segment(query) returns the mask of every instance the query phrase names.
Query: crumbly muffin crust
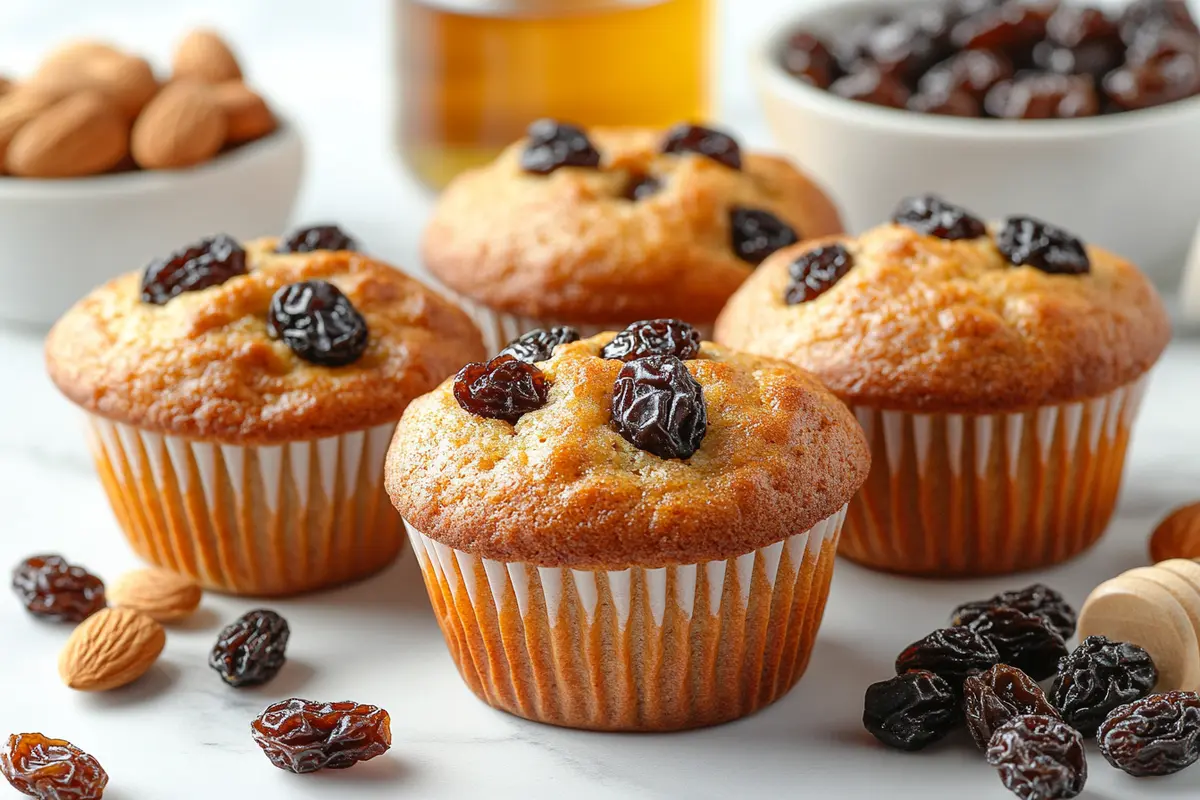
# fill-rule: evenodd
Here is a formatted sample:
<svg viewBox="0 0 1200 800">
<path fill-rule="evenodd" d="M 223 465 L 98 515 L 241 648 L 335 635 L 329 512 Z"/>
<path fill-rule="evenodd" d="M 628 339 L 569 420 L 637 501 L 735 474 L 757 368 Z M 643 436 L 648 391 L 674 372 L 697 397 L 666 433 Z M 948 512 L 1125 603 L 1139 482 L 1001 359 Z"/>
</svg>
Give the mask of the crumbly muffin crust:
<svg viewBox="0 0 1200 800">
<path fill-rule="evenodd" d="M 665 133 L 650 129 L 593 129 L 587 134 L 602 155 L 600 169 L 562 168 L 546 176 L 527 174 L 519 165 L 524 139 L 511 146 L 492 164 L 461 175 L 442 193 L 424 237 L 423 258 L 429 269 L 452 289 L 485 305 L 510 314 L 596 324 L 652 317 L 678 317 L 696 324 L 710 324 L 732 292 L 752 273 L 754 267 L 733 255 L 729 219 L 730 207 L 741 206 L 769 211 L 792 226 L 802 238 L 824 236 L 842 231 L 837 210 L 822 190 L 782 158 L 743 152 L 743 170 L 737 171 L 698 154 L 668 155 L 658 153 Z M 660 191 L 636 203 L 622 197 L 627 187 L 639 175 L 660 179 Z"/>
<path fill-rule="evenodd" d="M 1051 275 L 1033 268 L 1009 266 L 990 235 L 972 240 L 946 241 L 889 223 L 855 238 L 841 237 L 798 245 L 774 253 L 732 298 L 718 320 L 715 338 L 727 346 L 786 360 L 810 370 L 847 403 L 911 412 L 1005 413 L 1102 396 L 1140 377 L 1159 359 L 1170 337 L 1169 317 L 1156 290 L 1132 264 L 1102 249 L 1089 247 L 1090 275 Z M 784 300 L 790 264 L 802 253 L 832 241 L 841 241 L 854 257 L 854 268 L 827 292 L 807 303 L 787 305 Z"/>
<path fill-rule="evenodd" d="M 50 376 L 67 398 L 95 414 L 157 432 L 234 444 L 268 444 L 340 434 L 396 420 L 412 399 L 426 392 L 464 363 L 484 356 L 480 335 L 465 313 L 428 288 L 383 263 L 357 252 L 331 251 L 275 255 L 275 237 L 246 243 L 248 273 L 217 286 L 179 295 L 161 307 L 139 301 L 141 272 L 126 274 L 92 292 L 64 315 L 51 331 L 45 349 Z M 351 365 L 329 369 L 301 360 L 281 341 L 268 337 L 267 312 L 273 292 L 285 285 L 310 279 L 326 279 L 344 292 L 367 321 L 370 339 L 364 355 Z"/>
<path fill-rule="evenodd" d="M 699 450 L 689 460 L 663 459 L 636 448 L 609 426 L 613 384 L 623 362 L 599 358 L 600 348 L 615 335 L 608 333 L 558 347 L 550 360 L 538 364 L 551 383 L 548 405 L 524 416 L 515 424 L 470 415 L 454 401 L 451 380 L 410 405 L 399 425 L 386 464 L 386 486 L 394 505 L 411 525 L 437 542 L 487 558 L 578 568 L 654 567 L 730 558 L 803 532 L 839 510 L 866 479 L 870 458 L 865 438 L 850 412 L 810 375 L 782 362 L 733 352 L 707 342 L 687 367 L 703 388 L 709 427 Z"/>
</svg>

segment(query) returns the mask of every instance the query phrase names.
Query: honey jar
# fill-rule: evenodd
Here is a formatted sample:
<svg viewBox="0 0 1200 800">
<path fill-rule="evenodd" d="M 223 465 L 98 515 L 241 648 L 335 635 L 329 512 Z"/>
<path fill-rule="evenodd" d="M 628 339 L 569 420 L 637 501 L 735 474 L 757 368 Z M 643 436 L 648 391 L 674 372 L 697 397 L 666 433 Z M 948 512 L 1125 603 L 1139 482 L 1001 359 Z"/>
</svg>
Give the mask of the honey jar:
<svg viewBox="0 0 1200 800">
<path fill-rule="evenodd" d="M 398 133 L 400 152 L 415 174 L 430 187 L 441 187 L 461 170 L 490 161 L 503 147 L 521 137 L 530 121 L 545 116 L 588 126 L 613 125 L 666 126 L 682 120 L 705 120 L 709 111 L 709 0 L 395 0 L 399 84 Z"/>
</svg>

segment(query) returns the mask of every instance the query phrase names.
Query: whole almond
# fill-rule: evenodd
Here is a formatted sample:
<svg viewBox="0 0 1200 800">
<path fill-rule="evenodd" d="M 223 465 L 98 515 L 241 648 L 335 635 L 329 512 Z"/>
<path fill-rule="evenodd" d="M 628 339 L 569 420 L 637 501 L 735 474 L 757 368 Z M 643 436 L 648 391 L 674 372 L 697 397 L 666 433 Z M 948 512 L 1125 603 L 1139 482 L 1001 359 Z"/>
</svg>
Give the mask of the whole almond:
<svg viewBox="0 0 1200 800">
<path fill-rule="evenodd" d="M 34 119 L 40 112 L 52 105 L 56 98 L 50 95 L 20 86 L 0 98 L 0 171 L 2 173 L 8 147 L 19 130 Z"/>
<path fill-rule="evenodd" d="M 107 597 L 110 605 L 139 611 L 159 622 L 170 622 L 185 618 L 195 612 L 201 601 L 202 591 L 199 585 L 190 579 L 166 570 L 150 568 L 128 573 L 107 589 Z"/>
<path fill-rule="evenodd" d="M 35 74 L 35 78 L 46 73 L 78 68 L 90 61 L 115 57 L 127 57 L 124 53 L 111 44 L 97 40 L 81 39 L 66 42 L 53 50 L 43 58 Z"/>
<path fill-rule="evenodd" d="M 90 616 L 73 631 L 59 659 L 59 675 L 68 688 L 84 691 L 105 691 L 127 685 L 145 674 L 158 658 L 165 645 L 165 632 L 160 624 L 144 614 L 129 609 L 106 608 Z"/>
<path fill-rule="evenodd" d="M 11 174 L 26 177 L 53 178 L 85 176 L 104 172 L 118 165 L 128 153 L 129 129 L 127 121 L 108 98 L 94 91 L 71 96 L 47 108 L 18 130 L 9 144 L 5 158 L 6 170 Z"/>
<path fill-rule="evenodd" d="M 56 66 L 43 67 L 30 81 L 30 85 L 48 93 L 64 97 L 83 91 L 97 91 L 109 97 L 130 121 L 135 118 L 158 90 L 159 84 L 148 61 L 143 58 L 119 54 L 97 55 L 74 63 L 63 62 Z"/>
<path fill-rule="evenodd" d="M 170 169 L 186 167 L 209 160 L 220 150 L 225 141 L 228 123 L 225 115 L 217 104 L 208 86 L 192 82 L 173 82 L 164 87 L 146 107 L 133 126 L 131 150 L 135 161 L 144 169 Z"/>
<path fill-rule="evenodd" d="M 198 29 L 187 34 L 177 47 L 172 61 L 172 80 L 191 80 L 213 84 L 242 78 L 242 73 L 239 64 L 231 49 L 216 32 L 206 29 Z"/>
<path fill-rule="evenodd" d="M 213 97 L 226 115 L 228 126 L 226 142 L 230 144 L 238 144 L 260 138 L 274 131 L 277 125 L 276 119 L 263 98 L 239 81 L 229 81 L 212 86 Z"/>
<path fill-rule="evenodd" d="M 1200 559 L 1200 502 L 1178 508 L 1161 522 L 1151 535 L 1150 544 L 1150 554 L 1155 563 L 1171 559 Z"/>
<path fill-rule="evenodd" d="M 0 75 L 0 96 L 3 96 L 11 92 L 14 87 L 14 85 L 12 81 Z"/>
</svg>

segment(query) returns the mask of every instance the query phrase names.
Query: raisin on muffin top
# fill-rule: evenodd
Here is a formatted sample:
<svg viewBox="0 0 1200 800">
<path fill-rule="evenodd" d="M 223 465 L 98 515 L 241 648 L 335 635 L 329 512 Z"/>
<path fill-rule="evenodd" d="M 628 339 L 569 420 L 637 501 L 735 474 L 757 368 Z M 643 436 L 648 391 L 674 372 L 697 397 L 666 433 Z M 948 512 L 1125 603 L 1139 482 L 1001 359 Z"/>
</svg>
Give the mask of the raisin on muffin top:
<svg viewBox="0 0 1200 800">
<path fill-rule="evenodd" d="M 909 412 L 1005 413 L 1102 396 L 1139 378 L 1158 360 L 1170 337 L 1169 316 L 1153 287 L 1134 265 L 1100 248 L 1087 246 L 1066 231 L 1030 217 L 1010 217 L 1000 225 L 986 226 L 963 209 L 931 196 L 904 202 L 893 222 L 854 237 L 834 237 L 777 251 L 733 297 L 717 322 L 716 337 L 724 345 L 783 359 L 809 369 L 846 402 Z"/>
<path fill-rule="evenodd" d="M 93 413 L 162 433 L 240 444 L 268 444 L 340 434 L 396 420 L 410 400 L 428 391 L 464 363 L 484 355 L 479 332 L 463 312 L 431 290 L 380 261 L 351 250 L 317 249 L 324 246 L 353 246 L 349 237 L 331 237 L 323 227 L 304 244 L 269 237 L 241 245 L 225 235 L 205 240 L 98 288 L 68 311 L 53 328 L 45 346 L 50 377 L 71 400 Z"/>
<path fill-rule="evenodd" d="M 491 164 L 461 175 L 442 193 L 424 238 L 423 259 L 431 271 L 450 288 L 481 303 L 511 314 L 602 324 L 642 317 L 671 316 L 711 324 L 727 298 L 769 252 L 798 240 L 841 232 L 839 213 L 820 189 L 784 159 L 743 152 L 732 137 L 711 129 L 682 125 L 667 131 L 648 129 L 581 129 L 544 120 L 531 126 L 529 137 L 511 146 Z"/>
<path fill-rule="evenodd" d="M 458 377 L 412 403 L 398 426 L 386 466 L 386 485 L 394 504 L 411 525 L 437 542 L 484 557 L 550 566 L 593 567 L 659 566 L 730 558 L 800 533 L 841 510 L 868 475 L 870 458 L 864 435 L 847 408 L 806 372 L 776 360 L 737 353 L 707 342 L 687 360 L 665 352 L 625 361 L 601 355 L 616 334 L 609 333 L 556 346 L 550 359 L 532 365 L 502 354 L 487 365 L 469 365 Z M 476 390 L 507 391 L 495 381 L 478 384 L 481 369 L 518 385 L 506 393 L 521 402 L 504 404 Z M 473 394 L 459 397 L 465 380 Z"/>
</svg>

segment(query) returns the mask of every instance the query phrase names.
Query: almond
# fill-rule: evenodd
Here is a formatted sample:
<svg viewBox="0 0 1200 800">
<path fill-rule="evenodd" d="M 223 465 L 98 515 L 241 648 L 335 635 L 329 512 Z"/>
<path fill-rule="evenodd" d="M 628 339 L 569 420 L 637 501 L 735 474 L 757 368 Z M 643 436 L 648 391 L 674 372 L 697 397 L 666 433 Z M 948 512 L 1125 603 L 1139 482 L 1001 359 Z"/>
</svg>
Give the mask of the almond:
<svg viewBox="0 0 1200 800">
<path fill-rule="evenodd" d="M 21 86 L 0 97 L 0 172 L 4 172 L 3 167 L 8 147 L 18 131 L 54 102 L 56 98 L 47 94 Z"/>
<path fill-rule="evenodd" d="M 1172 559 L 1200 559 L 1200 502 L 1178 508 L 1161 522 L 1151 535 L 1150 544 L 1150 554 L 1155 563 Z"/>
<path fill-rule="evenodd" d="M 205 29 L 198 29 L 189 33 L 177 46 L 172 63 L 172 80 L 191 80 L 213 84 L 242 78 L 242 73 L 237 60 L 229 46 L 216 32 Z"/>
<path fill-rule="evenodd" d="M 226 116 L 228 125 L 226 140 L 227 144 L 237 144 L 261 138 L 274 131 L 277 125 L 275 117 L 263 98 L 239 81 L 228 81 L 212 87 L 213 97 Z"/>
<path fill-rule="evenodd" d="M 45 73 L 78 68 L 93 60 L 115 57 L 127 57 L 124 53 L 112 45 L 98 40 L 82 39 L 68 42 L 56 48 L 43 58 L 35 76 Z"/>
<path fill-rule="evenodd" d="M 0 96 L 3 96 L 11 92 L 15 87 L 12 81 L 0 75 Z"/>
<path fill-rule="evenodd" d="M 150 568 L 128 573 L 107 590 L 108 601 L 114 606 L 139 611 L 159 622 L 177 621 L 194 613 L 201 601 L 202 591 L 199 585 L 190 579 L 166 570 Z"/>
<path fill-rule="evenodd" d="M 225 142 L 227 123 L 225 115 L 217 104 L 208 86 L 188 81 L 171 83 L 164 87 L 147 106 L 137 120 L 132 130 L 132 153 L 135 160 L 141 167 L 148 169 L 169 169 L 187 167 L 210 159 L 219 151 Z"/>
<path fill-rule="evenodd" d="M 56 178 L 92 175 L 107 171 L 118 165 L 128 152 L 129 124 L 108 98 L 96 92 L 86 92 L 71 96 L 47 108 L 18 130 L 9 144 L 5 158 L 6 170 L 12 174 L 25 177 Z"/>
<path fill-rule="evenodd" d="M 74 630 L 59 658 L 59 673 L 64 683 L 70 688 L 83 691 L 105 691 L 129 684 L 146 673 L 160 655 L 165 645 L 165 632 L 161 625 L 146 615 L 130 609 L 108 608 L 90 616 Z"/>
<path fill-rule="evenodd" d="M 159 84 L 150 65 L 144 58 L 115 54 L 94 56 L 75 63 L 67 62 L 44 67 L 30 80 L 30 84 L 45 92 L 64 97 L 83 91 L 98 91 L 109 97 L 131 121 L 135 118 L 158 90 Z"/>
</svg>

